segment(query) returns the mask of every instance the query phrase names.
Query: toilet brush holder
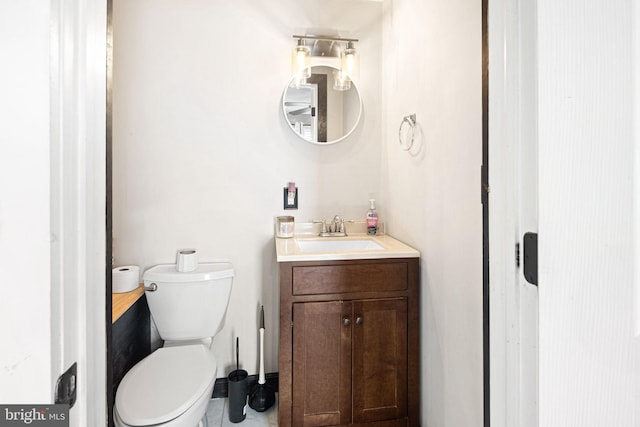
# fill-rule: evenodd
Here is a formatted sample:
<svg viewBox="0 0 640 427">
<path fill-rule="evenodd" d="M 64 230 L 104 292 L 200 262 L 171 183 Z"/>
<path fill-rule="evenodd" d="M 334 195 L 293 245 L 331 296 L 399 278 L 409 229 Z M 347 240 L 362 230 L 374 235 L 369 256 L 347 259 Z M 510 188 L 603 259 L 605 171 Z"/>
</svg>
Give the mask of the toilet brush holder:
<svg viewBox="0 0 640 427">
<path fill-rule="evenodd" d="M 244 420 L 246 416 L 248 391 L 248 375 L 247 371 L 239 369 L 239 339 L 237 336 L 236 341 L 236 370 L 232 371 L 228 376 L 228 392 L 229 414 L 229 420 L 233 423 L 238 423 Z"/>
<path fill-rule="evenodd" d="M 233 423 L 238 423 L 244 420 L 246 416 L 248 391 L 248 373 L 244 370 L 233 370 L 228 377 L 228 390 L 229 412 L 229 420 Z"/>
</svg>

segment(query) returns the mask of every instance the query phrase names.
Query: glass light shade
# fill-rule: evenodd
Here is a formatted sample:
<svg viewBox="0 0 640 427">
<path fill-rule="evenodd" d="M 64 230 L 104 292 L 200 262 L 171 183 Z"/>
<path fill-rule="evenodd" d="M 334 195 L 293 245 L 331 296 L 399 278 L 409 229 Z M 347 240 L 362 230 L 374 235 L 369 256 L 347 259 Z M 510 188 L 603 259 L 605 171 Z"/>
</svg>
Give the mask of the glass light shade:
<svg viewBox="0 0 640 427">
<path fill-rule="evenodd" d="M 334 70 L 333 73 L 333 89 L 337 91 L 345 91 L 351 89 L 351 80 L 343 70 Z"/>
<path fill-rule="evenodd" d="M 341 58 L 341 68 L 348 76 L 353 77 L 359 77 L 359 55 L 354 47 L 352 42 L 348 42 L 347 47 L 342 51 Z"/>
<path fill-rule="evenodd" d="M 310 49 L 308 46 L 304 45 L 302 40 L 299 40 L 298 45 L 294 49 L 292 55 L 292 71 L 294 75 L 297 79 L 301 80 L 307 78 L 311 76 L 310 59 Z"/>
</svg>

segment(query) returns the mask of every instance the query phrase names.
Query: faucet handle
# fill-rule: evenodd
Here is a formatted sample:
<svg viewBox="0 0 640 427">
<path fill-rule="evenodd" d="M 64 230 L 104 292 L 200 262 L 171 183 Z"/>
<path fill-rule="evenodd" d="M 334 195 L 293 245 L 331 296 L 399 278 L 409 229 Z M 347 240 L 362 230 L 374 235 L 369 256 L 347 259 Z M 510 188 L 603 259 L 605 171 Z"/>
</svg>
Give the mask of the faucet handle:
<svg viewBox="0 0 640 427">
<path fill-rule="evenodd" d="M 314 220 L 311 222 L 316 223 L 321 223 L 321 233 L 327 233 L 327 229 L 326 220 L 322 219 L 324 220 Z"/>
<path fill-rule="evenodd" d="M 342 233 L 346 233 L 345 226 L 345 222 L 352 223 L 356 222 L 354 221 L 356 220 L 346 220 L 341 218 L 340 221 L 340 232 Z"/>
</svg>

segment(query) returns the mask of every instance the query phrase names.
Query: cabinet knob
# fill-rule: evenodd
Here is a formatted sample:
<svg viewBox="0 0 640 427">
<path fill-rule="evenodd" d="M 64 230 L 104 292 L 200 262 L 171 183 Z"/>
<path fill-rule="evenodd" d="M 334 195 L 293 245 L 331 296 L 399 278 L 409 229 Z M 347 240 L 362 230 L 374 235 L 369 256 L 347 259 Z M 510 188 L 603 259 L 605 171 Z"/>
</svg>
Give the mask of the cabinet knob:
<svg viewBox="0 0 640 427">
<path fill-rule="evenodd" d="M 351 323 L 351 318 L 350 320 L 349 316 L 344 316 L 342 320 L 343 320 L 343 325 L 345 326 L 349 326 Z"/>
<path fill-rule="evenodd" d="M 363 317 L 361 315 L 357 315 L 356 319 L 356 323 L 357 325 L 361 325 L 363 322 Z"/>
</svg>

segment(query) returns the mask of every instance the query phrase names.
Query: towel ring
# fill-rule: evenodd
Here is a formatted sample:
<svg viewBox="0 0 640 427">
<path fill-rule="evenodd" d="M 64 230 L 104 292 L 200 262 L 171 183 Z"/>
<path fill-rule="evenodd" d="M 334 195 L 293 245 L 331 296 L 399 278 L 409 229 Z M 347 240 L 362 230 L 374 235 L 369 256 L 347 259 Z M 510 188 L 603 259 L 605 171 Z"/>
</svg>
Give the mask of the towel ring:
<svg viewBox="0 0 640 427">
<path fill-rule="evenodd" d="M 401 147 L 405 152 L 411 149 L 413 145 L 415 136 L 416 115 L 414 114 L 404 117 L 400 125 L 399 130 L 399 142 Z M 403 142 L 403 133 L 402 133 L 405 123 L 409 124 L 410 130 L 410 140 L 406 143 Z"/>
</svg>

